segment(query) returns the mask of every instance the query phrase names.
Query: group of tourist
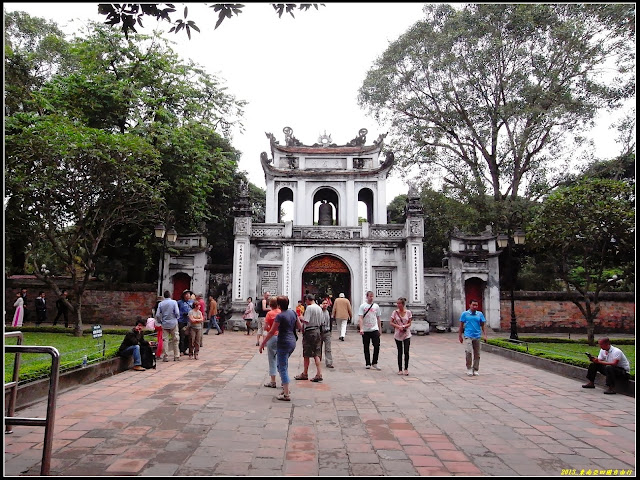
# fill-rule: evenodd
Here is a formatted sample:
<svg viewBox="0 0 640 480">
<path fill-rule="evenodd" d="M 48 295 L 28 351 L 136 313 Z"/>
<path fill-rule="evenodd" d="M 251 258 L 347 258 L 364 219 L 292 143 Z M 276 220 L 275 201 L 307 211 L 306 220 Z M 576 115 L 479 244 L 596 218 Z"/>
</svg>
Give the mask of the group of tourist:
<svg viewBox="0 0 640 480">
<path fill-rule="evenodd" d="M 263 386 L 276 389 L 276 372 L 280 373 L 282 390 L 276 398 L 283 401 L 290 401 L 288 361 L 296 346 L 296 332 L 302 332 L 303 372 L 293 377 L 296 380 L 323 381 L 322 367 L 323 353 L 326 368 L 334 368 L 331 349 L 332 318 L 340 322 L 340 340 L 345 341 L 347 323 L 352 319 L 352 309 L 349 301 L 342 292 L 334 303 L 330 313 L 330 298 L 325 298 L 318 304 L 313 294 L 307 294 L 294 310 L 289 308 L 289 300 L 287 296 L 269 297 L 269 292 L 265 292 L 261 308 L 266 310 L 264 324 L 258 323 L 257 328 L 259 337 L 264 332 L 264 340 L 257 343 L 260 353 L 266 350 L 268 359 L 270 380 Z M 381 321 L 381 308 L 374 301 L 373 291 L 367 291 L 366 300 L 358 309 L 358 330 L 362 337 L 365 362 L 365 368 L 379 370 L 378 361 L 380 349 Z M 409 353 L 412 317 L 411 311 L 406 308 L 406 298 L 398 298 L 397 309 L 391 314 L 390 325 L 395 329 L 394 338 L 397 346 L 399 375 L 408 375 Z M 254 309 L 252 299 L 248 298 L 244 317 L 247 323 L 253 322 L 252 313 Z M 309 369 L 312 359 L 315 366 L 315 376 L 309 377 Z M 371 355 L 371 344 L 373 344 L 373 359 Z"/>
<path fill-rule="evenodd" d="M 296 346 L 299 331 L 302 335 L 303 372 L 293 377 L 297 380 L 323 381 L 322 368 L 323 355 L 326 368 L 334 369 L 331 348 L 332 318 L 340 327 L 339 340 L 345 341 L 347 323 L 352 322 L 352 306 L 343 293 L 333 302 L 327 296 L 318 304 L 313 294 L 306 294 L 295 309 L 289 309 L 289 299 L 285 296 L 271 296 L 270 292 L 265 292 L 255 307 L 250 296 L 242 317 L 246 321 L 247 335 L 253 330 L 257 332 L 256 344 L 260 352 L 267 351 L 269 380 L 264 386 L 276 389 L 276 372 L 280 373 L 282 391 L 276 398 L 290 402 L 288 360 Z M 166 290 L 156 306 L 155 319 L 158 333 L 157 356 L 168 362 L 170 353 L 177 362 L 182 355 L 197 360 L 203 337 L 214 327 L 219 335 L 225 332 L 218 322 L 218 307 L 215 299 L 211 294 L 207 305 L 202 296 L 186 289 L 178 301 L 172 300 L 170 292 Z M 477 300 L 472 299 L 467 310 L 460 315 L 459 342 L 465 344 L 465 360 L 468 376 L 479 376 L 480 340 L 487 341 L 486 322 Z M 380 307 L 374 300 L 373 291 L 367 291 L 365 300 L 358 309 L 358 331 L 362 337 L 365 368 L 379 370 L 380 339 L 382 328 Z M 608 338 L 603 338 L 598 341 L 601 349 L 597 358 L 589 355 L 590 363 L 587 374 L 588 383 L 582 388 L 595 388 L 594 381 L 598 372 L 606 376 L 606 394 L 615 394 L 615 379 L 629 378 L 629 362 L 621 350 L 612 346 Z M 412 313 L 406 306 L 407 298 L 399 297 L 388 323 L 393 329 L 397 352 L 398 375 L 408 375 Z M 119 353 L 123 356 L 134 356 L 134 370 L 142 371 L 139 347 L 148 345 L 143 336 L 144 321 L 138 320 L 136 325 L 123 341 Z M 16 295 L 12 327 L 20 327 L 27 318 L 27 288 L 22 288 Z M 64 290 L 56 302 L 57 314 L 52 325 L 56 325 L 59 318 L 64 317 L 65 327 L 69 326 L 68 291 Z M 46 294 L 41 290 L 35 300 L 36 326 L 46 322 Z M 308 378 L 312 358 L 315 366 L 315 376 Z M 204 331 L 205 318 L 208 318 L 208 329 Z"/>
<path fill-rule="evenodd" d="M 177 301 L 173 300 L 168 289 L 164 293 L 164 299 L 158 303 L 155 314 L 156 321 L 162 325 L 162 351 L 157 353 L 157 356 L 162 358 L 164 362 L 169 362 L 169 353 L 173 353 L 173 361 L 179 361 L 181 356 L 186 356 L 197 361 L 200 348 L 202 347 L 203 335 L 208 334 L 212 326 L 217 329 L 218 335 L 225 333 L 218 323 L 218 309 L 216 300 L 211 294 L 209 297 L 208 310 L 202 294 L 194 294 L 188 289 L 183 291 L 181 299 Z M 203 332 L 205 319 L 208 313 L 208 324 L 207 332 Z"/>
</svg>

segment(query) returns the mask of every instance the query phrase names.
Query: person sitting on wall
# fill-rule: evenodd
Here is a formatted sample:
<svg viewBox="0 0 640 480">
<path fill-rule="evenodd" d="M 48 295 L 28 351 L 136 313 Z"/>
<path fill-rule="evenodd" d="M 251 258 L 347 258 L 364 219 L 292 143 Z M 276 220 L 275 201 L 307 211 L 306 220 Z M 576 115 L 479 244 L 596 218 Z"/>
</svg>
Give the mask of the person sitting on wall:
<svg viewBox="0 0 640 480">
<path fill-rule="evenodd" d="M 598 340 L 598 343 L 601 349 L 597 358 L 589 355 L 590 363 L 586 376 L 589 382 L 581 386 L 584 388 L 595 388 L 594 382 L 598 372 L 606 376 L 606 388 L 603 394 L 616 394 L 614 387 L 616 378 L 627 380 L 629 379 L 630 365 L 628 360 L 622 351 L 618 348 L 611 345 L 609 338 L 605 337 Z"/>
<path fill-rule="evenodd" d="M 145 371 L 146 369 L 142 367 L 140 348 L 141 345 L 149 346 L 149 342 L 143 339 L 143 330 L 147 323 L 141 318 L 136 320 L 136 326 L 129 332 L 125 336 L 118 350 L 118 355 L 122 358 L 127 358 L 132 355 L 134 364 L 133 370 L 138 371 Z"/>
</svg>

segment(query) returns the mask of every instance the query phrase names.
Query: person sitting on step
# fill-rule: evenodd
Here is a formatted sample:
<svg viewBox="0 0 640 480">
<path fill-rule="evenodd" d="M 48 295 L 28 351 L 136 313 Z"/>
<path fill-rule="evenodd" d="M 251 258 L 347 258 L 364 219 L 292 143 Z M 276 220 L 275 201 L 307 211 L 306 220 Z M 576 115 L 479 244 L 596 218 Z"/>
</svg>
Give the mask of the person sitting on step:
<svg viewBox="0 0 640 480">
<path fill-rule="evenodd" d="M 126 334 L 118 350 L 118 355 L 123 358 L 127 358 L 132 355 L 134 364 L 133 370 L 140 371 L 145 371 L 146 369 L 142 367 L 140 348 L 141 345 L 149 346 L 149 342 L 145 341 L 143 330 L 147 323 L 141 318 L 137 318 L 135 327 L 133 327 L 131 331 Z"/>
</svg>

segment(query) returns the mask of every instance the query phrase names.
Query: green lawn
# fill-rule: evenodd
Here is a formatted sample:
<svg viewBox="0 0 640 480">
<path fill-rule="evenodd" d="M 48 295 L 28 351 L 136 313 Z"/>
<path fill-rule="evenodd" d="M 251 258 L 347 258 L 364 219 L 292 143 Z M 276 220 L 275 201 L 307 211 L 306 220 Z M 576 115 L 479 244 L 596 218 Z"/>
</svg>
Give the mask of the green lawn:
<svg viewBox="0 0 640 480">
<path fill-rule="evenodd" d="M 528 353 L 534 355 L 562 362 L 587 368 L 590 362 L 584 352 L 590 352 L 593 356 L 597 356 L 600 350 L 598 346 L 592 347 L 586 343 L 580 343 L 576 342 L 566 343 L 555 342 L 551 343 L 541 342 L 528 342 Z M 631 378 L 635 379 L 635 345 L 631 345 L 617 344 L 613 338 L 611 344 L 621 349 L 629 361 Z M 524 345 L 511 343 L 504 339 L 491 339 L 488 343 L 523 352 L 527 351 Z M 527 340 L 525 337 L 520 340 Z"/>
<path fill-rule="evenodd" d="M 91 334 L 85 334 L 81 337 L 76 337 L 69 333 L 57 333 L 27 332 L 23 331 L 23 345 L 52 346 L 58 349 L 60 356 L 60 372 L 81 366 L 83 355 L 87 355 L 88 363 L 94 363 L 105 358 L 113 357 L 118 349 L 124 336 L 123 334 L 106 334 L 98 339 L 94 339 Z M 32 354 L 22 353 L 20 364 L 20 381 L 31 380 L 46 376 L 50 373 L 51 361 L 51 354 Z M 5 367 L 5 383 L 12 381 L 15 354 L 5 353 L 4 357 Z M 17 345 L 17 338 L 5 338 L 5 345 Z M 103 358 L 103 346 L 105 349 Z"/>
</svg>

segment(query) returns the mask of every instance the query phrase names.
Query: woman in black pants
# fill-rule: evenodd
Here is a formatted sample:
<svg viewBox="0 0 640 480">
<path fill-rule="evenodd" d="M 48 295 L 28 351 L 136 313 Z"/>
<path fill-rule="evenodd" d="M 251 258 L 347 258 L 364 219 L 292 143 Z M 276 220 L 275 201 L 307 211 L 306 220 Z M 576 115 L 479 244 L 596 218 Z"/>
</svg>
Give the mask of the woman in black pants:
<svg viewBox="0 0 640 480">
<path fill-rule="evenodd" d="M 410 329 L 412 321 L 412 314 L 410 310 L 406 309 L 406 298 L 400 297 L 397 301 L 397 308 L 392 314 L 390 320 L 390 325 L 395 328 L 394 337 L 398 352 L 398 366 L 399 368 L 398 375 L 409 375 L 408 370 L 410 342 L 411 333 Z M 404 372 L 403 367 L 403 350 L 404 352 Z"/>
</svg>

